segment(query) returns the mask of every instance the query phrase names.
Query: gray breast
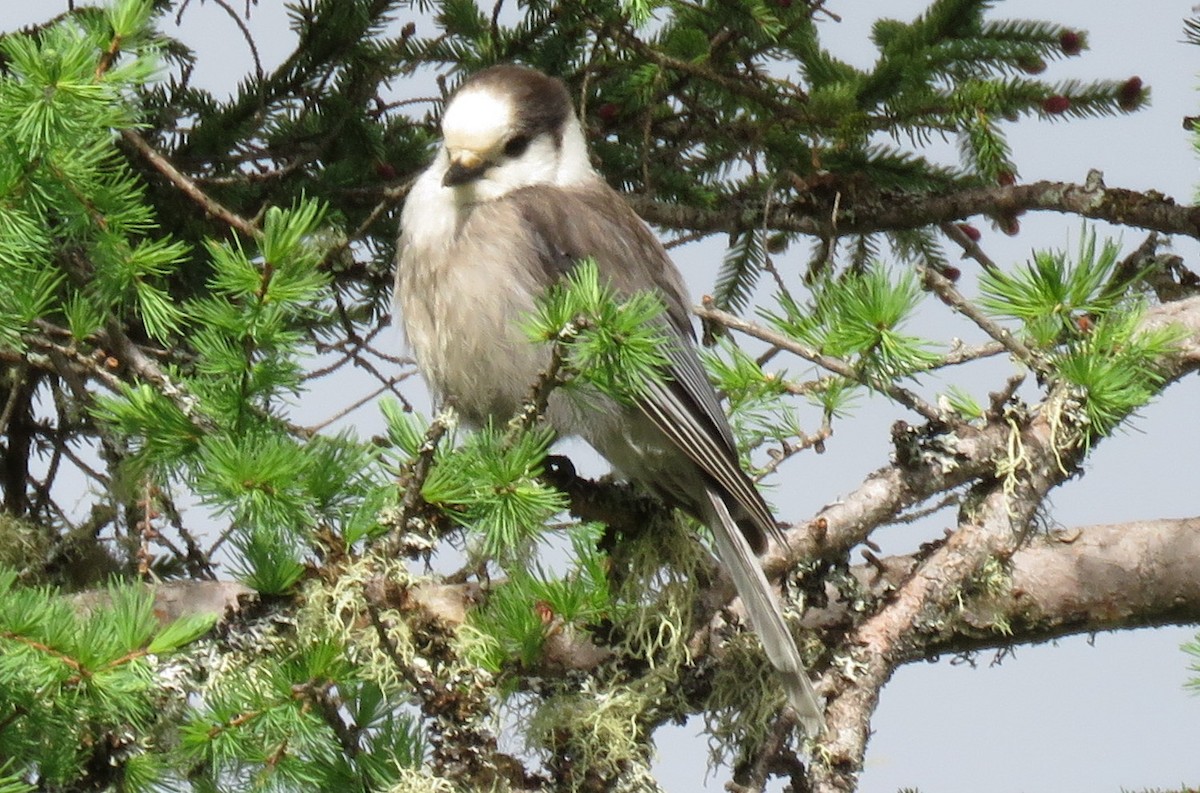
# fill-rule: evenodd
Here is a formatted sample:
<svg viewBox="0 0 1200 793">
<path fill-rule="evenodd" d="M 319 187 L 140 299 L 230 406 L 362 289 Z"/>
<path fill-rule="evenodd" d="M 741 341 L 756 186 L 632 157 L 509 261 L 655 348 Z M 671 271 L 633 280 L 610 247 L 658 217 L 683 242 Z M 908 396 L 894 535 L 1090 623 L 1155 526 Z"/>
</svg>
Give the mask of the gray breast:
<svg viewBox="0 0 1200 793">
<path fill-rule="evenodd" d="M 490 416 L 502 420 L 515 413 L 550 360 L 550 348 L 529 342 L 521 328 L 523 321 L 534 309 L 535 297 L 545 288 L 537 268 L 528 266 L 534 259 L 533 243 L 510 204 L 502 200 L 465 208 L 455 234 L 434 244 L 406 244 L 401 254 L 397 298 L 407 338 L 432 389 L 440 399 L 452 399 L 463 417 L 477 425 Z"/>
</svg>

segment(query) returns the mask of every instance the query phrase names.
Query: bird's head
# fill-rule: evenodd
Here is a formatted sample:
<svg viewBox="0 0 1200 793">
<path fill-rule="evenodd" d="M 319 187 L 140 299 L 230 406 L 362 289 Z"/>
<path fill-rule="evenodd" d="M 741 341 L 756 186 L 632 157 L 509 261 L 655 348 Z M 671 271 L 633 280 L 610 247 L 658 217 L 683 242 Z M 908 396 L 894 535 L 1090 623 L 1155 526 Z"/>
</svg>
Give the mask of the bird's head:
<svg viewBox="0 0 1200 793">
<path fill-rule="evenodd" d="M 494 200 L 514 190 L 537 184 L 575 185 L 596 178 L 588 158 L 584 137 L 564 83 L 535 70 L 515 65 L 500 65 L 481 71 L 464 83 L 447 103 L 442 120 L 445 170 L 441 184 L 467 194 L 472 201 Z"/>
</svg>

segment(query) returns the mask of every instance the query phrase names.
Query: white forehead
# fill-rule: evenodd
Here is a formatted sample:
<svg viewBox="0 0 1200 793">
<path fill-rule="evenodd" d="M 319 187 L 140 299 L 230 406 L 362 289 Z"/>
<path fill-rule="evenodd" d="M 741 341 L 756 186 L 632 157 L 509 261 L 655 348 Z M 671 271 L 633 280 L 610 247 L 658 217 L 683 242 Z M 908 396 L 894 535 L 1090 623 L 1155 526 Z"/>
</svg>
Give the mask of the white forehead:
<svg viewBox="0 0 1200 793">
<path fill-rule="evenodd" d="M 442 134 L 447 147 L 454 149 L 462 148 L 477 151 L 487 151 L 506 138 L 514 126 L 515 114 L 510 98 L 482 88 L 474 89 L 469 87 L 455 94 L 445 109 L 442 120 Z"/>
</svg>

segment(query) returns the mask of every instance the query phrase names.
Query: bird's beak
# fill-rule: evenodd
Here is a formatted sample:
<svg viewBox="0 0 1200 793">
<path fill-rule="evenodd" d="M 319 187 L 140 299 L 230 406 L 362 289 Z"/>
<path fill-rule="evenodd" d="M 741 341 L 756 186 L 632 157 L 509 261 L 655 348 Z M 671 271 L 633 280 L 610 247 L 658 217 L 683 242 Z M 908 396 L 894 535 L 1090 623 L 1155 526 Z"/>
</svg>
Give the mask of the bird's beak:
<svg viewBox="0 0 1200 793">
<path fill-rule="evenodd" d="M 450 152 L 450 163 L 443 178 L 443 186 L 450 187 L 459 186 L 475 180 L 492 164 L 475 152 L 468 150 L 461 150 L 456 152 Z"/>
</svg>

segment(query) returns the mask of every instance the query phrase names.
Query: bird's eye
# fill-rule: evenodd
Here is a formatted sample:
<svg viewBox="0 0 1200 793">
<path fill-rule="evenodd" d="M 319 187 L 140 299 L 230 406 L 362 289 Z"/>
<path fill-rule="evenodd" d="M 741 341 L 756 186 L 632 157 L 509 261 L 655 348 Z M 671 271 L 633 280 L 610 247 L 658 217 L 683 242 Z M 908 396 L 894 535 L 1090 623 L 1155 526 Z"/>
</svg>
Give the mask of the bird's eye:
<svg viewBox="0 0 1200 793">
<path fill-rule="evenodd" d="M 530 138 L 525 135 L 516 135 L 507 141 L 504 148 L 504 154 L 508 157 L 519 157 L 525 152 L 530 143 Z"/>
</svg>

